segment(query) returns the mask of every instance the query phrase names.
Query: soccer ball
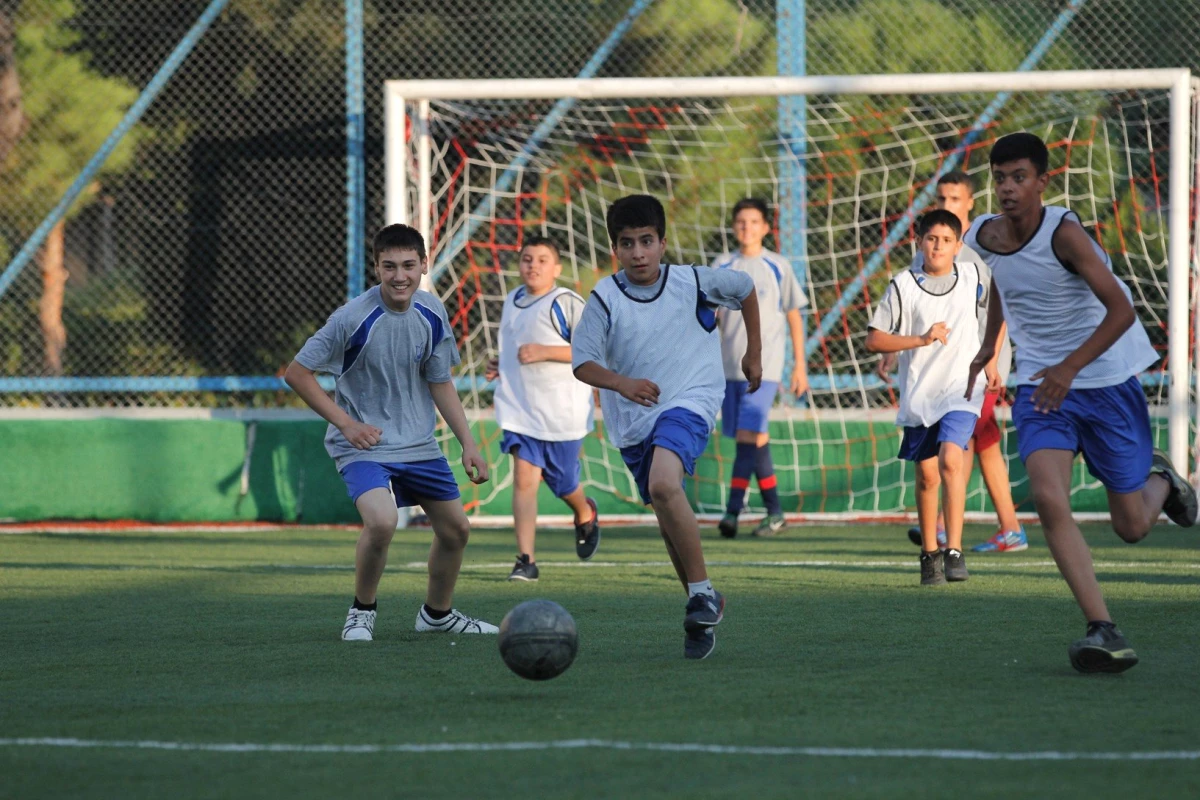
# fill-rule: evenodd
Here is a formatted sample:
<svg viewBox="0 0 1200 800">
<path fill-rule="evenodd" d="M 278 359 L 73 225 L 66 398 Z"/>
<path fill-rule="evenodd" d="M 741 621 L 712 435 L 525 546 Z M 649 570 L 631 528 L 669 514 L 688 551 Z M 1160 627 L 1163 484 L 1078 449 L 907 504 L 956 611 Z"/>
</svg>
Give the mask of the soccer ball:
<svg viewBox="0 0 1200 800">
<path fill-rule="evenodd" d="M 505 616 L 499 627 L 498 642 L 501 656 L 509 668 L 519 676 L 532 680 L 547 680 L 562 674 L 572 663 L 578 651 L 578 636 L 575 621 L 563 607 L 549 600 L 529 600 L 518 605 Z"/>
</svg>

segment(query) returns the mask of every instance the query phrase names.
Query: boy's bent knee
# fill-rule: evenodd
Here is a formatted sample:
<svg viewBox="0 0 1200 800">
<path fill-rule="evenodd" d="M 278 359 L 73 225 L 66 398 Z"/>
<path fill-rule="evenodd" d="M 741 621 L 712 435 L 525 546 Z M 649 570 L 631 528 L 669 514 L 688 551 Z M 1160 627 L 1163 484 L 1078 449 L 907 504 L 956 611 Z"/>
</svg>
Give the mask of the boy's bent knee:
<svg viewBox="0 0 1200 800">
<path fill-rule="evenodd" d="M 464 518 L 454 520 L 438 525 L 434 532 L 437 539 L 443 546 L 457 550 L 465 547 L 469 538 L 470 526 L 468 519 Z"/>
<path fill-rule="evenodd" d="M 1149 532 L 1150 528 L 1150 524 L 1131 520 L 1121 520 L 1113 519 L 1113 528 L 1118 537 L 1128 543 L 1136 543 L 1144 539 Z"/>
<path fill-rule="evenodd" d="M 682 494 L 683 490 L 682 486 L 670 480 L 656 480 L 652 479 L 649 484 L 649 491 L 652 503 L 655 505 L 668 504 L 678 495 Z"/>
<path fill-rule="evenodd" d="M 392 515 L 391 519 L 381 518 L 376 518 L 369 521 L 364 521 L 363 536 L 374 546 L 387 546 L 394 536 L 397 523 L 397 515 Z"/>
</svg>

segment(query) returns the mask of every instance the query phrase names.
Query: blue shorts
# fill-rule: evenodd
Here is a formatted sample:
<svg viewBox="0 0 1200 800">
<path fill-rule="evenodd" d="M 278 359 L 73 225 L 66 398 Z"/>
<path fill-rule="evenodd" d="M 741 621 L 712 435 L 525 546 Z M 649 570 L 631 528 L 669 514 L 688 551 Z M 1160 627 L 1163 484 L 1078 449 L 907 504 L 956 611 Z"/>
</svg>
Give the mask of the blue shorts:
<svg viewBox="0 0 1200 800">
<path fill-rule="evenodd" d="M 366 492 L 378 488 L 389 488 L 395 497 L 397 507 L 412 506 L 426 500 L 440 501 L 458 499 L 460 495 L 457 483 L 445 457 L 407 463 L 383 463 L 368 461 L 351 462 L 340 470 L 351 500 L 355 501 Z"/>
<path fill-rule="evenodd" d="M 556 497 L 564 497 L 575 491 L 579 486 L 581 471 L 579 456 L 583 440 L 557 441 L 545 441 L 521 434 L 503 430 L 500 448 L 503 453 L 508 453 L 541 469 L 543 478 Z"/>
<path fill-rule="evenodd" d="M 747 430 L 757 432 L 768 432 L 769 413 L 779 388 L 779 382 L 763 381 L 757 391 L 748 394 L 749 383 L 745 381 L 727 381 L 722 409 L 721 432 L 724 437 L 734 437 L 737 430 Z"/>
<path fill-rule="evenodd" d="M 979 415 L 966 411 L 950 411 L 931 426 L 906 426 L 898 455 L 900 459 L 916 462 L 924 461 L 938 456 L 941 444 L 947 442 L 955 444 L 965 450 L 973 435 Z"/>
<path fill-rule="evenodd" d="M 1089 389 L 1070 389 L 1058 411 L 1047 413 L 1036 412 L 1032 403 L 1033 385 L 1019 385 L 1012 408 L 1012 416 L 1017 429 L 1020 458 L 1025 462 L 1032 453 L 1044 449 L 1066 450 L 1075 453 L 1082 452 L 1089 471 L 1111 492 L 1122 494 L 1139 491 L 1145 484 L 1151 468 L 1153 443 L 1147 402 L 1137 377 L 1115 386 Z"/>
<path fill-rule="evenodd" d="M 711 428 L 707 421 L 694 412 L 681 408 L 673 408 L 667 410 L 657 419 L 649 437 L 639 444 L 621 448 L 622 458 L 633 475 L 642 501 L 647 505 L 651 504 L 649 481 L 654 447 L 661 447 L 675 453 L 680 459 L 687 475 L 693 475 L 696 461 L 706 448 Z"/>
</svg>

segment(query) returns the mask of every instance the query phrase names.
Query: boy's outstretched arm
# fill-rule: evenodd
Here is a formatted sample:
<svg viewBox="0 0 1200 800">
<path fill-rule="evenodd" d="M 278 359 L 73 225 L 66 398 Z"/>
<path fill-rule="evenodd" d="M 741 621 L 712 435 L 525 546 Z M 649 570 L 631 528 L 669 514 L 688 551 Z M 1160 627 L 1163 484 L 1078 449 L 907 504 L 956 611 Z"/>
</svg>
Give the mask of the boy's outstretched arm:
<svg viewBox="0 0 1200 800">
<path fill-rule="evenodd" d="M 1085 367 L 1109 349 L 1137 320 L 1136 312 L 1122 289 L 1120 282 L 1096 252 L 1091 239 L 1080 224 L 1072 220 L 1066 220 L 1057 229 L 1052 240 L 1053 250 L 1063 263 L 1070 266 L 1087 284 L 1106 309 L 1105 316 L 1094 332 L 1074 351 L 1058 364 L 1043 369 L 1032 375 L 1031 379 L 1042 379 L 1042 383 L 1035 389 L 1031 399 L 1036 410 L 1046 412 L 1057 410 L 1061 405 L 1076 375 Z"/>
<path fill-rule="evenodd" d="M 792 309 L 787 312 L 786 318 L 789 326 L 794 356 L 794 364 L 790 380 L 789 392 L 798 397 L 804 394 L 809 388 L 809 382 L 807 374 L 807 359 L 805 349 L 805 340 L 803 318 L 799 309 Z"/>
<path fill-rule="evenodd" d="M 482 456 L 473 438 L 454 381 L 430 382 L 428 386 L 436 407 L 461 445 L 463 451 L 462 463 L 468 477 L 474 484 L 481 484 L 489 480 L 489 470 L 486 461 Z"/>
<path fill-rule="evenodd" d="M 382 430 L 370 425 L 356 421 L 335 403 L 318 383 L 314 372 L 293 360 L 285 371 L 284 380 L 314 411 L 339 430 L 351 445 L 358 449 L 366 450 L 379 443 L 382 436 Z"/>
<path fill-rule="evenodd" d="M 936 322 L 924 335 L 904 335 L 894 334 L 875 328 L 870 328 L 868 334 L 865 345 L 870 352 L 879 353 L 890 353 L 919 348 L 929 345 L 936 341 L 945 345 L 951 330 L 944 322 Z"/>
<path fill-rule="evenodd" d="M 762 375 L 761 346 L 761 328 L 757 292 L 752 285 L 751 290 L 741 301 L 741 311 L 747 338 L 746 350 L 741 363 L 743 373 L 749 385 L 748 392 L 755 392 L 761 384 Z"/>
</svg>

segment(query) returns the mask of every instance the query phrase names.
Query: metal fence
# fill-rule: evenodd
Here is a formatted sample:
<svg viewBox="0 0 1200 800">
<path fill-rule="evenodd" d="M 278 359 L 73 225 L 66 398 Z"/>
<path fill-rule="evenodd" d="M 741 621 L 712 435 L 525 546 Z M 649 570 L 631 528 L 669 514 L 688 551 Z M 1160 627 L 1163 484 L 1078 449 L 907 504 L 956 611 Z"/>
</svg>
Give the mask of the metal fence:
<svg viewBox="0 0 1200 800">
<path fill-rule="evenodd" d="M 306 337 L 346 298 L 349 244 L 369 253 L 363 239 L 348 243 L 345 5 L 337 0 L 280 3 L 231 0 L 139 119 L 22 270 L 16 259 L 110 133 L 211 4 L 189 0 L 0 0 L 0 265 L 0 405 L 275 405 L 294 402 L 276 377 Z M 436 4 L 366 2 L 363 19 L 367 233 L 383 223 L 382 85 L 389 78 L 570 77 L 592 64 L 599 76 L 743 75 L 774 74 L 779 55 L 777 13 L 804 13 L 805 68 L 813 74 L 1014 69 L 1050 30 L 1057 31 L 1038 68 L 1200 67 L 1200 4 L 1160 0 L 1038 0 L 998 3 L 981 0 L 807 0 L 807 4 L 758 0 L 499 0 L 491 4 L 449 0 Z"/>
</svg>

